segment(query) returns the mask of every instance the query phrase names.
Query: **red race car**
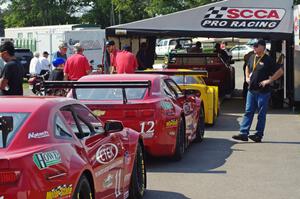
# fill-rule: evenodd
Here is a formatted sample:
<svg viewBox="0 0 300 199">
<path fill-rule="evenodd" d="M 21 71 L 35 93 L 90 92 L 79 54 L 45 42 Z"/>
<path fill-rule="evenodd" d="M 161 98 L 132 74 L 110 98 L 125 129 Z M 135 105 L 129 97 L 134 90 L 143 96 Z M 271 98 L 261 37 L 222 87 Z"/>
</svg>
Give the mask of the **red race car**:
<svg viewBox="0 0 300 199">
<path fill-rule="evenodd" d="M 188 144 L 194 141 L 202 141 L 204 134 L 204 117 L 203 102 L 195 95 L 200 95 L 199 91 L 193 90 L 182 91 L 174 81 L 166 75 L 140 74 L 126 74 L 122 75 L 92 75 L 83 77 L 77 82 L 45 82 L 46 88 L 74 88 L 71 95 L 85 104 L 102 120 L 116 119 L 122 121 L 124 125 L 133 129 L 139 132 L 143 135 L 146 150 L 150 155 L 157 156 L 173 156 L 177 161 L 181 159 Z"/>
<path fill-rule="evenodd" d="M 131 129 L 124 128 L 121 122 L 115 121 L 108 121 L 104 124 L 85 106 L 73 99 L 64 98 L 2 97 L 0 104 L 0 199 L 37 199 L 44 198 L 48 199 L 63 198 L 83 199 L 112 198 L 129 198 L 139 199 L 143 196 L 146 185 L 146 174 L 143 151 L 143 142 L 140 134 Z"/>
<path fill-rule="evenodd" d="M 235 68 L 229 64 L 226 64 L 217 54 L 201 53 L 170 53 L 166 64 L 168 69 L 195 69 L 199 70 L 200 69 L 208 71 L 208 77 L 203 78 L 207 85 L 218 86 L 219 88 L 220 95 L 231 94 L 235 87 Z"/>
</svg>

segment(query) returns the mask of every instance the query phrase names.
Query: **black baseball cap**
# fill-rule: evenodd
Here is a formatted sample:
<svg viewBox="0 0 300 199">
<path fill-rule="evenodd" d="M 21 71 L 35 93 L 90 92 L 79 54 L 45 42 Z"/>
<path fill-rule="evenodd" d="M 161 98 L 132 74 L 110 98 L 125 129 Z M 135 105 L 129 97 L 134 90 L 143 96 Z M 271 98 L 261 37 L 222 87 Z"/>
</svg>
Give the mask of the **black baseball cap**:
<svg viewBox="0 0 300 199">
<path fill-rule="evenodd" d="M 252 46 L 257 47 L 260 45 L 266 47 L 266 43 L 265 40 L 261 39 L 259 40 L 255 43 L 254 44 L 254 45 Z"/>
<path fill-rule="evenodd" d="M 110 41 L 106 41 L 106 46 L 111 46 L 115 45 L 115 42 L 112 40 L 108 40 Z"/>
<path fill-rule="evenodd" d="M 14 56 L 15 52 L 14 44 L 12 42 L 8 41 L 4 42 L 0 47 L 0 52 L 4 52 L 4 51 L 8 52 L 9 55 Z"/>
</svg>

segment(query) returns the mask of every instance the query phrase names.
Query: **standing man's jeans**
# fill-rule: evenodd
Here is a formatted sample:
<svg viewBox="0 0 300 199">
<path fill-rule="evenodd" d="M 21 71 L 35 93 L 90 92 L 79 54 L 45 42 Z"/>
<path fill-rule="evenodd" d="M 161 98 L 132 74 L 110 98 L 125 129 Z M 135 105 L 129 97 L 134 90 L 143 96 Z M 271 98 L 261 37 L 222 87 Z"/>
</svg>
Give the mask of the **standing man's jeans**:
<svg viewBox="0 0 300 199">
<path fill-rule="evenodd" d="M 268 107 L 269 98 L 271 93 L 270 92 L 266 93 L 261 93 L 253 91 L 248 91 L 247 96 L 246 106 L 246 110 L 244 115 L 243 120 L 240 126 L 240 131 L 242 135 L 248 135 L 249 133 L 255 112 L 258 110 L 258 120 L 256 128 L 257 133 L 255 134 L 263 138 L 265 126 L 266 120 L 266 115 Z"/>
</svg>

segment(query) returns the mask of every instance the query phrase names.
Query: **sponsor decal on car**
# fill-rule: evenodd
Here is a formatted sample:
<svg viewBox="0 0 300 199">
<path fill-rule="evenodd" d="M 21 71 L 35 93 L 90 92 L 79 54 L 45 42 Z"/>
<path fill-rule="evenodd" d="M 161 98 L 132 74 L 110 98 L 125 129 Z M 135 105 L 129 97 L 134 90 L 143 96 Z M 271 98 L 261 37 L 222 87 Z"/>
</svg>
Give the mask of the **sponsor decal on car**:
<svg viewBox="0 0 300 199">
<path fill-rule="evenodd" d="M 103 145 L 97 150 L 96 155 L 96 159 L 99 163 L 104 164 L 108 164 L 114 160 L 117 157 L 118 153 L 118 148 L 115 144 L 109 143 Z"/>
<path fill-rule="evenodd" d="M 113 177 L 110 173 L 105 180 L 104 178 L 103 185 L 103 187 L 106 188 L 108 188 L 112 186 L 113 184 Z"/>
<path fill-rule="evenodd" d="M 131 160 L 131 159 L 130 155 L 128 151 L 127 150 L 124 154 L 124 160 L 125 164 L 128 164 L 126 165 L 130 164 Z"/>
<path fill-rule="evenodd" d="M 124 194 L 124 199 L 127 199 L 129 196 L 129 191 L 126 191 Z"/>
<path fill-rule="evenodd" d="M 173 119 L 167 122 L 166 123 L 166 127 L 168 128 L 177 127 L 178 125 L 178 120 L 177 119 Z"/>
<path fill-rule="evenodd" d="M 130 182 L 131 177 L 131 173 L 129 173 L 125 175 L 124 178 L 124 182 Z"/>
<path fill-rule="evenodd" d="M 204 20 L 202 20 L 201 25 L 206 28 L 214 28 L 245 29 L 275 29 L 279 25 L 282 20 L 284 16 L 286 11 L 284 9 L 266 8 L 252 8 L 230 7 L 211 7 L 209 9 L 204 17 Z"/>
<path fill-rule="evenodd" d="M 105 115 L 106 113 L 106 111 L 98 110 L 94 110 L 93 113 L 95 116 L 100 117 Z"/>
<path fill-rule="evenodd" d="M 119 166 L 123 164 L 123 160 L 119 160 L 115 162 L 110 165 L 109 165 L 106 167 L 96 172 L 95 171 L 95 176 L 98 177 L 104 174 L 105 173 L 106 173 Z"/>
<path fill-rule="evenodd" d="M 28 139 L 38 139 L 48 137 L 50 136 L 48 131 L 45 131 L 41 132 L 32 132 L 28 133 Z"/>
<path fill-rule="evenodd" d="M 169 110 L 173 109 L 173 107 L 171 103 L 166 101 L 163 101 L 160 103 L 163 110 Z"/>
<path fill-rule="evenodd" d="M 33 160 L 36 165 L 40 170 L 43 169 L 47 168 L 47 167 L 55 165 L 61 163 L 61 157 L 60 153 L 56 150 L 55 151 L 43 152 L 39 153 L 35 153 L 33 156 Z"/>
<path fill-rule="evenodd" d="M 70 198 L 72 193 L 72 189 L 73 189 L 72 185 L 63 185 L 59 186 L 55 188 L 54 188 L 50 191 L 48 191 L 46 195 L 46 199 L 57 199 Z"/>
</svg>

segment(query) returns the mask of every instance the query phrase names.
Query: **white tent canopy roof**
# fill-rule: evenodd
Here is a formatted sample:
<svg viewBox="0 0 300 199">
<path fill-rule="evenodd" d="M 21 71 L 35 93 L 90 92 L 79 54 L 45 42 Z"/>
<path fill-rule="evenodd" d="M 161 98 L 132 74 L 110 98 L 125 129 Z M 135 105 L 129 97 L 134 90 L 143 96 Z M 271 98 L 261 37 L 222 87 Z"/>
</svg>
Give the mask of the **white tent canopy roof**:
<svg viewBox="0 0 300 199">
<path fill-rule="evenodd" d="M 293 0 L 227 0 L 215 3 L 214 3 L 183 11 L 134 22 L 110 27 L 106 29 L 108 36 L 120 35 L 168 36 L 191 36 L 214 37 L 258 37 L 287 39 L 292 37 L 293 29 Z"/>
</svg>

